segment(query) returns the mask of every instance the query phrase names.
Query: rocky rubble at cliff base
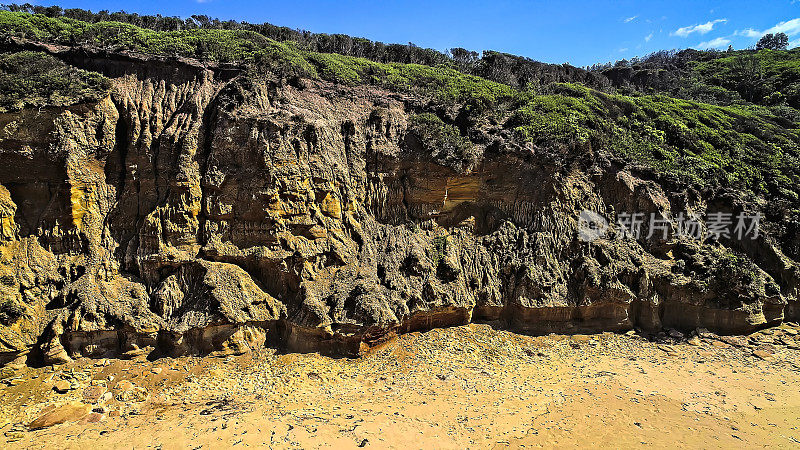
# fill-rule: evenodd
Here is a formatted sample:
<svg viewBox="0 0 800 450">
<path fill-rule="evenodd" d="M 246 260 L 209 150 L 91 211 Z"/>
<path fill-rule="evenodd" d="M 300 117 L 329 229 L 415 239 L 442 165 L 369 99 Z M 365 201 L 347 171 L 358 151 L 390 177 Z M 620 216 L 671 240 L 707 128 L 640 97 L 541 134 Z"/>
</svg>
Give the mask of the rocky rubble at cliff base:
<svg viewBox="0 0 800 450">
<path fill-rule="evenodd" d="M 769 233 L 769 222 L 759 239 L 722 241 L 601 239 L 590 243 L 577 239 L 579 211 L 590 210 L 606 215 L 633 210 L 670 217 L 677 211 L 702 212 L 741 207 L 724 198 L 706 197 L 692 188 L 659 183 L 615 164 L 594 151 L 568 156 L 524 146 L 478 122 L 471 130 L 472 157 L 454 168 L 410 131 L 411 118 L 427 108 L 426 102 L 370 87 L 351 87 L 313 80 L 290 83 L 275 77 L 225 71 L 186 62 L 83 53 L 60 55 L 82 69 L 98 71 L 112 80 L 113 91 L 100 102 L 0 113 L 0 301 L 0 359 L 5 363 L 60 364 L 74 358 L 152 353 L 152 357 L 200 354 L 237 354 L 268 345 L 290 350 L 356 355 L 394 334 L 487 320 L 523 333 L 584 332 L 707 328 L 721 334 L 745 333 L 798 318 L 798 267 Z"/>
<path fill-rule="evenodd" d="M 476 324 L 404 334 L 355 359 L 325 357 L 315 354 L 287 354 L 264 348 L 238 357 L 178 357 L 148 361 L 143 354 L 128 360 L 82 358 L 61 366 L 4 368 L 0 374 L 0 442 L 21 447 L 36 446 L 37 441 L 74 446 L 86 441 L 142 446 L 170 443 L 181 446 L 180 439 L 232 445 L 245 438 L 250 444 L 310 447 L 344 445 L 408 446 L 415 438 L 459 448 L 511 440 L 542 444 L 549 438 L 572 443 L 581 439 L 573 420 L 593 429 L 585 432 L 594 441 L 612 438 L 619 446 L 654 440 L 669 431 L 676 441 L 785 445 L 797 438 L 796 419 L 798 399 L 792 383 L 800 374 L 798 326 L 792 323 L 742 336 L 718 336 L 706 330 L 684 335 L 676 329 L 654 334 L 619 334 L 526 336 Z M 387 432 L 412 423 L 426 432 Z"/>
</svg>

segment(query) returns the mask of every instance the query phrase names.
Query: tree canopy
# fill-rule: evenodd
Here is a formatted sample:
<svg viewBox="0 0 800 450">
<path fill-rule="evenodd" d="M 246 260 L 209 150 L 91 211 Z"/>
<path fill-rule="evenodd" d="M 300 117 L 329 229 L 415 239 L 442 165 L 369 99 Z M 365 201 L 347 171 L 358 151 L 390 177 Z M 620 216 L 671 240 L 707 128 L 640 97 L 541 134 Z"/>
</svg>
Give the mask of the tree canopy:
<svg viewBox="0 0 800 450">
<path fill-rule="evenodd" d="M 756 45 L 757 50 L 767 49 L 774 50 L 786 50 L 788 46 L 788 36 L 784 33 L 777 33 L 775 34 L 769 33 L 760 38 Z"/>
</svg>

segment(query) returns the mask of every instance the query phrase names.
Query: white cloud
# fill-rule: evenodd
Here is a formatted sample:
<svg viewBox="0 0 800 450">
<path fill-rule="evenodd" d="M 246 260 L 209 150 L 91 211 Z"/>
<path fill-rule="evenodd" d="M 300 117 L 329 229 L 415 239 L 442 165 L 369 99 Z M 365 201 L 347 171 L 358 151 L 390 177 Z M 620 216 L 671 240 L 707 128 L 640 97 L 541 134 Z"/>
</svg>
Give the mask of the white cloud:
<svg viewBox="0 0 800 450">
<path fill-rule="evenodd" d="M 790 41 L 788 45 L 788 49 L 792 49 L 798 47 L 800 47 L 800 39 L 796 39 L 798 40 Z"/>
<path fill-rule="evenodd" d="M 711 21 L 702 24 L 698 24 L 698 25 L 682 27 L 671 33 L 671 35 L 683 37 L 687 37 L 691 34 L 696 32 L 702 35 L 707 33 L 713 30 L 714 26 L 719 23 L 723 23 L 727 22 L 727 19 L 719 19 Z"/>
<path fill-rule="evenodd" d="M 742 36 L 750 38 L 757 38 L 761 37 L 764 33 L 760 31 L 756 30 L 752 28 L 747 28 L 749 29 L 740 30 L 735 33 L 735 35 Z"/>
<path fill-rule="evenodd" d="M 651 33 L 644 38 L 645 42 L 649 42 L 653 37 L 654 35 L 655 34 Z"/>
<path fill-rule="evenodd" d="M 800 18 L 796 18 L 791 20 L 778 23 L 778 24 L 764 32 L 765 34 L 772 33 L 784 33 L 790 36 L 800 34 Z"/>
<path fill-rule="evenodd" d="M 784 33 L 790 36 L 794 36 L 800 34 L 800 18 L 796 18 L 790 20 L 781 22 L 768 29 L 761 31 L 751 28 L 737 31 L 735 34 L 739 36 L 744 36 L 750 38 L 759 38 L 767 34 Z"/>
<path fill-rule="evenodd" d="M 625 23 L 628 23 L 638 18 L 638 15 L 634 15 L 634 16 L 626 18 L 622 21 Z"/>
<path fill-rule="evenodd" d="M 705 41 L 698 44 L 695 48 L 700 49 L 717 48 L 721 48 L 726 46 L 730 44 L 731 40 L 723 37 L 719 37 L 709 41 Z"/>
<path fill-rule="evenodd" d="M 621 53 L 623 53 L 629 50 L 628 48 L 620 48 L 618 51 Z"/>
</svg>

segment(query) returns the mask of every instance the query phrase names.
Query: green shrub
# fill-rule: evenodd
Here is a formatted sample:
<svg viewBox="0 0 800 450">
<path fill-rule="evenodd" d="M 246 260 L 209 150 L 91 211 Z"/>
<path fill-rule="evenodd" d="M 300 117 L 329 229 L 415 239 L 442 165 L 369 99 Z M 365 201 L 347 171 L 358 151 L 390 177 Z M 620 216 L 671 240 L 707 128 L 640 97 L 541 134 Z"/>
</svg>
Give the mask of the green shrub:
<svg viewBox="0 0 800 450">
<path fill-rule="evenodd" d="M 785 103 L 794 108 L 800 108 L 800 49 L 788 50 L 765 50 L 756 51 L 743 51 L 735 52 L 731 55 L 702 62 L 695 62 L 692 66 L 692 75 L 707 84 L 715 85 L 738 94 L 744 99 L 757 104 L 771 105 Z"/>
<path fill-rule="evenodd" d="M 653 170 L 658 173 L 674 177 L 701 188 L 723 187 L 754 195 L 778 195 L 793 198 L 799 193 L 800 171 L 800 129 L 783 127 L 788 121 L 765 108 L 756 106 L 716 106 L 658 95 L 633 97 L 606 94 L 574 85 L 550 86 L 548 94 L 533 97 L 514 110 L 506 124 L 519 139 L 542 146 L 558 144 L 576 145 L 591 142 L 595 148 L 632 165 Z"/>
<path fill-rule="evenodd" d="M 28 106 L 36 107 L 47 106 L 66 106 L 77 103 L 97 101 L 109 92 L 111 85 L 108 79 L 99 74 L 74 68 L 49 55 L 36 52 L 25 51 L 14 53 L 0 53 L 0 111 L 16 110 Z"/>
<path fill-rule="evenodd" d="M 469 139 L 461 135 L 457 127 L 444 123 L 437 115 L 427 113 L 411 116 L 409 120 L 409 131 L 417 137 L 425 150 L 437 164 L 449 167 L 457 171 L 461 171 L 470 168 L 475 162 L 478 156 L 476 149 Z"/>
</svg>

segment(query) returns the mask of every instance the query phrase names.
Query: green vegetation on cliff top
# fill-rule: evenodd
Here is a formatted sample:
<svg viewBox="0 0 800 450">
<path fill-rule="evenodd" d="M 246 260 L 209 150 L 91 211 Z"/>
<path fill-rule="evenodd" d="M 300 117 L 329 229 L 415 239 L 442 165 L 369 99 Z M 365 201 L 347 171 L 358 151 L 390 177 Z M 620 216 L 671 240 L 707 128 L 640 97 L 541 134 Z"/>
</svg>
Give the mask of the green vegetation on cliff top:
<svg viewBox="0 0 800 450">
<path fill-rule="evenodd" d="M 253 63 L 279 70 L 285 74 L 292 74 L 350 84 L 370 83 L 397 90 L 423 90 L 441 101 L 465 101 L 469 99 L 491 102 L 513 95 L 513 89 L 505 85 L 462 73 L 450 68 L 394 63 L 382 64 L 362 58 L 305 51 L 292 42 L 277 42 L 252 31 L 199 29 L 163 32 L 146 29 L 119 22 L 107 22 L 89 23 L 67 18 L 53 18 L 31 14 L 0 11 L 0 33 L 45 42 L 66 45 L 96 46 L 115 51 L 134 51 L 147 54 L 190 57 L 205 61 Z"/>
<path fill-rule="evenodd" d="M 100 74 L 86 71 L 72 67 L 53 57 L 39 52 L 24 51 L 16 53 L 0 53 L 0 113 L 25 107 L 58 106 L 67 106 L 80 102 L 90 102 L 99 100 L 108 92 L 111 86 L 110 81 Z"/>
<path fill-rule="evenodd" d="M 557 84 L 549 87 L 549 93 L 533 96 L 514 111 L 507 123 L 521 139 L 539 144 L 570 142 L 610 151 L 612 155 L 662 174 L 706 188 L 720 187 L 746 191 L 758 195 L 779 196 L 796 202 L 800 193 L 800 131 L 797 124 L 775 116 L 764 107 L 722 107 L 658 95 L 635 97 L 605 94 L 579 85 Z"/>
<path fill-rule="evenodd" d="M 751 104 L 736 106 L 716 106 L 658 95 L 630 96 L 603 93 L 577 84 L 555 83 L 536 89 L 519 89 L 460 72 L 449 67 L 377 62 L 343 55 L 310 52 L 291 42 L 277 42 L 252 31 L 199 29 L 167 32 L 155 31 L 117 22 L 90 23 L 69 19 L 0 11 L 0 33 L 57 44 L 94 46 L 117 51 L 125 50 L 158 55 L 183 56 L 218 62 L 242 62 L 289 75 L 298 75 L 347 84 L 368 84 L 422 96 L 439 103 L 472 105 L 472 114 L 492 114 L 521 141 L 543 146 L 561 145 L 588 146 L 640 168 L 703 188 L 728 188 L 760 196 L 780 197 L 796 203 L 800 194 L 800 124 L 793 120 L 777 116 L 769 109 Z M 800 65 L 800 53 L 765 51 L 761 58 L 772 61 L 767 70 L 776 72 L 770 79 L 786 79 L 780 95 L 791 95 L 796 86 L 791 82 Z M 733 77 L 727 71 L 741 72 L 737 60 L 717 59 L 696 64 L 695 69 L 710 76 L 719 73 L 718 85 Z M 458 148 L 468 148 L 453 132 L 456 128 L 434 122 L 426 115 L 411 125 L 428 127 L 437 138 L 454 142 Z"/>
<path fill-rule="evenodd" d="M 789 51 L 778 50 L 742 51 L 734 52 L 730 55 L 709 60 L 695 62 L 691 65 L 693 74 L 707 84 L 738 93 L 746 101 L 759 104 L 770 105 L 787 104 L 796 107 L 800 104 L 800 47 Z"/>
</svg>

